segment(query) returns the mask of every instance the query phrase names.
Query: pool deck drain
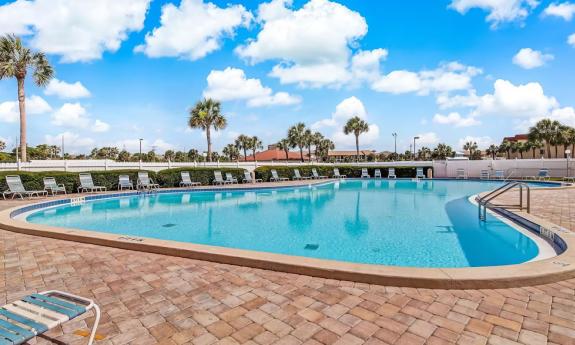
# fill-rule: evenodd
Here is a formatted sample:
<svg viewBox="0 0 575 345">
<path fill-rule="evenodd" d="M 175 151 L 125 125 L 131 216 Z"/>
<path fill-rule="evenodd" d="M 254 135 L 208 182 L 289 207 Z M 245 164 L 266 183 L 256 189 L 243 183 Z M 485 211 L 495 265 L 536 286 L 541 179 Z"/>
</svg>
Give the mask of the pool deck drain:
<svg viewBox="0 0 575 345">
<path fill-rule="evenodd" d="M 37 290 L 61 289 L 95 299 L 103 308 L 103 318 L 98 332 L 106 338 L 96 344 L 274 344 L 409 344 L 575 344 L 575 279 L 531 287 L 490 290 L 443 290 L 402 288 L 311 277 L 112 248 L 32 236 L 0 230 L 0 302 L 5 303 Z M 575 190 L 553 195 L 537 191 L 534 195 L 534 213 L 572 230 L 567 224 L 575 221 Z M 70 322 L 47 333 L 48 338 L 37 338 L 35 344 L 81 344 L 86 340 L 73 332 L 92 326 L 92 316 Z M 0 201 L 0 208 L 21 203 Z"/>
</svg>

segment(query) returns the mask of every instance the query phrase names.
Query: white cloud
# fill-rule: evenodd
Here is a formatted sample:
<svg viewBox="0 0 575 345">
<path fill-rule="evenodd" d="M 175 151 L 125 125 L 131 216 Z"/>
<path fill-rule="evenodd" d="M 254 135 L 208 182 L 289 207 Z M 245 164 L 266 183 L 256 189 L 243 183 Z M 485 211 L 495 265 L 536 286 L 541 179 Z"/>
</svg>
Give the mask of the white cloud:
<svg viewBox="0 0 575 345">
<path fill-rule="evenodd" d="M 57 1 L 49 0 L 18 0 L 0 7 L 0 34 L 12 33 L 22 36 L 31 36 L 30 45 L 49 54 L 61 55 L 63 62 L 91 61 L 100 58 L 105 51 L 114 52 L 118 50 L 122 42 L 127 39 L 129 33 L 143 29 L 144 20 L 150 0 L 105 0 L 91 1 L 61 0 Z"/>
<path fill-rule="evenodd" d="M 49 145 L 55 145 L 60 147 L 62 143 L 62 137 L 64 137 L 64 145 L 65 153 L 73 153 L 84 152 L 88 149 L 94 148 L 95 144 L 95 140 L 91 138 L 79 135 L 79 134 L 67 131 L 56 135 L 44 135 L 44 142 Z"/>
<path fill-rule="evenodd" d="M 388 51 L 385 49 L 379 48 L 369 51 L 359 51 L 352 57 L 351 64 L 351 72 L 353 76 L 353 81 L 358 82 L 363 80 L 372 82 L 376 80 L 381 73 L 380 68 L 381 61 L 385 60 L 388 55 Z"/>
<path fill-rule="evenodd" d="M 285 92 L 278 92 L 274 94 L 271 88 L 263 86 L 259 79 L 251 78 L 248 79 L 242 69 L 228 67 L 224 70 L 212 70 L 207 77 L 207 87 L 203 93 L 204 97 L 208 97 L 222 101 L 237 100 L 246 100 L 249 107 L 256 107 L 278 105 L 291 105 L 301 103 L 301 97 L 291 95 Z"/>
<path fill-rule="evenodd" d="M 13 123 L 18 122 L 20 116 L 18 102 L 16 101 L 7 101 L 0 104 L 0 122 Z M 31 97 L 26 98 L 26 113 L 31 115 L 42 114 L 46 113 L 52 110 L 49 104 L 42 98 L 33 94 Z"/>
<path fill-rule="evenodd" d="M 436 114 L 433 118 L 433 122 L 440 124 L 451 125 L 458 127 L 465 127 L 474 126 L 482 123 L 471 116 L 465 118 L 461 116 L 458 112 L 452 112 L 446 115 Z"/>
<path fill-rule="evenodd" d="M 82 83 L 78 81 L 74 83 L 69 83 L 53 78 L 45 89 L 45 95 L 55 95 L 61 98 L 68 99 L 73 99 L 89 97 L 91 95 L 88 89 L 86 89 Z"/>
<path fill-rule="evenodd" d="M 444 93 L 453 91 L 470 89 L 472 86 L 472 78 L 482 73 L 481 69 L 471 66 L 466 66 L 458 62 L 454 62 L 444 63 L 434 70 L 423 70 L 418 73 L 404 70 L 393 71 L 386 75 L 382 75 L 373 82 L 371 88 L 376 91 L 397 94 L 416 92 L 421 95 L 425 95 L 431 92 Z"/>
<path fill-rule="evenodd" d="M 545 118 L 549 118 L 553 120 L 557 120 L 563 124 L 575 127 L 575 109 L 572 107 L 565 107 L 561 108 L 557 108 L 553 109 L 550 113 L 545 116 L 536 116 L 520 122 L 516 125 L 516 129 L 523 131 L 527 131 L 531 127 L 535 125 L 538 121 Z"/>
<path fill-rule="evenodd" d="M 142 143 L 142 152 L 147 152 L 153 150 L 159 154 L 163 154 L 167 150 L 171 150 L 176 149 L 175 145 L 171 144 L 160 138 L 158 138 L 151 142 L 145 139 Z M 139 152 L 140 142 L 138 139 L 127 139 L 115 142 L 112 146 L 119 148 L 121 150 L 126 150 L 129 152 Z"/>
<path fill-rule="evenodd" d="M 221 8 L 211 3 L 205 3 L 201 0 L 182 0 L 179 6 L 169 3 L 162 7 L 161 26 L 146 34 L 145 43 L 136 47 L 136 51 L 145 53 L 148 57 L 180 57 L 192 60 L 197 60 L 216 50 L 220 49 L 224 36 L 233 36 L 237 28 L 242 26 L 248 27 L 252 19 L 252 14 L 241 5 L 230 5 L 225 8 Z"/>
<path fill-rule="evenodd" d="M 486 17 L 486 21 L 490 22 L 492 28 L 496 28 L 500 24 L 504 22 L 521 21 L 525 19 L 529 14 L 531 10 L 535 8 L 539 4 L 539 0 L 452 0 L 450 7 L 461 14 L 464 14 L 474 8 L 478 8 L 488 12 L 488 16 Z"/>
<path fill-rule="evenodd" d="M 281 84 L 294 83 L 304 86 L 316 87 L 325 86 L 340 86 L 350 81 L 353 73 L 349 70 L 353 47 L 357 45 L 357 41 L 367 33 L 367 23 L 360 14 L 340 4 L 326 0 L 311 0 L 298 10 L 291 10 L 292 0 L 273 0 L 259 6 L 258 21 L 263 26 L 255 39 L 236 49 L 237 55 L 253 63 L 257 63 L 268 60 L 277 60 L 281 62 L 272 69 L 270 75 L 280 79 Z M 366 52 L 356 59 L 356 66 L 361 65 L 367 60 L 372 60 L 367 63 L 373 67 L 373 59 L 384 58 L 383 50 L 375 50 L 369 58 Z"/>
<path fill-rule="evenodd" d="M 415 135 L 420 138 L 416 140 L 416 145 L 419 147 L 424 146 L 431 147 L 436 145 L 440 142 L 440 138 L 439 137 L 436 133 L 432 132 L 425 132 L 427 133 L 422 133 Z"/>
<path fill-rule="evenodd" d="M 525 69 L 531 69 L 543 66 L 545 63 L 554 59 L 554 56 L 550 54 L 545 54 L 540 51 L 534 50 L 530 48 L 522 48 L 512 59 L 513 63 Z"/>
<path fill-rule="evenodd" d="M 104 132 L 109 131 L 110 125 L 100 120 L 92 121 L 85 108 L 79 103 L 65 103 L 57 110 L 52 115 L 52 124 L 58 126 L 73 128 L 84 129 L 90 128 L 94 132 Z"/>
<path fill-rule="evenodd" d="M 380 132 L 379 126 L 375 124 L 370 124 L 368 132 L 360 134 L 359 140 L 360 150 L 370 148 L 377 140 L 379 138 Z M 355 136 L 352 134 L 346 135 L 341 131 L 337 131 L 332 135 L 332 139 L 337 149 L 355 149 Z"/>
<path fill-rule="evenodd" d="M 546 16 L 556 16 L 561 18 L 566 21 L 570 21 L 575 13 L 575 4 L 568 2 L 561 3 L 552 3 L 544 10 L 543 14 Z"/>
<path fill-rule="evenodd" d="M 466 137 L 459 139 L 457 146 L 457 150 L 463 150 L 463 146 L 468 142 L 475 142 L 480 150 L 483 150 L 487 148 L 492 144 L 494 144 L 494 142 L 492 138 L 488 136 L 466 136 Z"/>
<path fill-rule="evenodd" d="M 575 33 L 569 36 L 567 41 L 569 45 L 575 46 Z"/>
</svg>

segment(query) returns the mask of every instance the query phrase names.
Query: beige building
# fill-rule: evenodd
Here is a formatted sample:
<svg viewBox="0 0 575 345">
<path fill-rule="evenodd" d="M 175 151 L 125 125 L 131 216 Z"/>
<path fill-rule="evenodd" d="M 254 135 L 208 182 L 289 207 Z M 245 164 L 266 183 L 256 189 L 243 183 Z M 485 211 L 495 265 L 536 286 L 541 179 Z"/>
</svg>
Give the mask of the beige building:
<svg viewBox="0 0 575 345">
<path fill-rule="evenodd" d="M 328 159 L 333 159 L 337 162 L 351 161 L 355 161 L 358 153 L 355 150 L 351 151 L 328 151 Z M 359 161 L 366 161 L 369 155 L 376 154 L 376 150 L 359 150 Z"/>
<path fill-rule="evenodd" d="M 530 149 L 522 153 L 518 152 L 510 152 L 510 158 L 513 159 L 518 158 L 529 159 L 533 159 L 548 158 L 547 151 L 546 147 L 535 148 L 535 155 L 533 154 L 534 150 Z M 528 134 L 518 134 L 511 137 L 504 137 L 503 141 L 524 143 L 528 142 Z M 556 150 L 555 146 L 552 144 L 550 148 L 551 152 L 551 158 L 564 158 L 565 154 L 563 145 L 559 145 Z M 572 148 L 568 147 L 566 148 L 570 150 Z M 507 155 L 505 152 L 505 158 Z M 557 155 L 555 154 L 557 150 Z"/>
</svg>

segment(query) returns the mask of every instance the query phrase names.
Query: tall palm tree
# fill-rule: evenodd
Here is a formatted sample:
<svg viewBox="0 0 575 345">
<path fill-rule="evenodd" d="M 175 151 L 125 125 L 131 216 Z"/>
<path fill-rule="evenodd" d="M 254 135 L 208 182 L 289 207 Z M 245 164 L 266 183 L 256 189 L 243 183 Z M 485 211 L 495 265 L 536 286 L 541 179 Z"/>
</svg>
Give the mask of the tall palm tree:
<svg viewBox="0 0 575 345">
<path fill-rule="evenodd" d="M 288 139 L 292 148 L 299 148 L 300 152 L 301 161 L 304 162 L 303 149 L 306 144 L 306 129 L 305 124 L 300 122 L 293 126 L 289 128 L 288 133 Z"/>
<path fill-rule="evenodd" d="M 432 156 L 435 159 L 440 160 L 444 160 L 448 157 L 452 157 L 454 154 L 453 149 L 448 145 L 443 143 L 439 143 L 433 151 Z M 408 150 L 406 153 L 409 152 Z"/>
<path fill-rule="evenodd" d="M 504 153 L 507 155 L 507 159 L 510 159 L 510 154 L 512 147 L 512 143 L 506 140 L 504 140 L 499 147 L 499 151 L 500 153 Z"/>
<path fill-rule="evenodd" d="M 221 112 L 221 106 L 220 102 L 209 98 L 198 102 L 190 111 L 190 116 L 187 124 L 192 128 L 200 128 L 206 132 L 207 146 L 207 158 L 210 163 L 212 160 L 212 152 L 211 131 L 212 127 L 216 131 L 223 129 L 227 126 L 227 121 L 225 117 Z"/>
<path fill-rule="evenodd" d="M 253 159 L 255 162 L 256 158 L 256 151 L 259 149 L 263 149 L 262 141 L 256 136 L 254 136 L 250 138 L 250 149 L 252 150 L 253 154 Z"/>
<path fill-rule="evenodd" d="M 324 137 L 321 133 L 317 132 L 314 132 L 312 136 L 312 143 L 315 148 L 314 151 L 317 160 L 319 157 L 319 146 L 325 138 Z"/>
<path fill-rule="evenodd" d="M 575 153 L 575 128 L 571 127 L 567 127 L 565 131 L 565 139 L 566 145 L 571 145 L 571 154 L 574 155 Z"/>
<path fill-rule="evenodd" d="M 0 38 L 0 80 L 6 78 L 15 78 L 17 82 L 18 98 L 20 118 L 20 152 L 22 161 L 27 161 L 27 128 L 25 98 L 25 81 L 29 68 L 33 71 L 32 75 L 35 84 L 40 87 L 45 87 L 54 76 L 54 71 L 44 53 L 40 52 L 34 52 L 30 49 L 24 46 L 20 38 L 13 35 L 7 35 Z"/>
<path fill-rule="evenodd" d="M 308 160 L 310 163 L 312 158 L 311 153 L 311 149 L 314 144 L 314 137 L 312 132 L 310 129 L 306 129 L 304 133 L 304 136 L 305 146 L 308 150 Z"/>
<path fill-rule="evenodd" d="M 469 152 L 469 156 L 471 157 L 474 155 L 475 149 L 476 151 L 478 147 L 476 142 L 469 141 L 464 144 L 463 149 Z"/>
<path fill-rule="evenodd" d="M 556 137 L 558 132 L 561 125 L 558 121 L 553 120 L 549 119 L 542 119 L 529 129 L 529 135 L 528 133 L 529 140 L 538 140 L 542 141 L 545 145 L 547 152 L 548 158 L 551 158 L 551 145 L 556 141 Z"/>
<path fill-rule="evenodd" d="M 356 149 L 356 160 L 359 161 L 359 136 L 363 133 L 369 132 L 369 124 L 357 116 L 356 116 L 348 120 L 348 121 L 344 127 L 344 134 L 348 135 L 353 133 L 355 137 Z"/>
<path fill-rule="evenodd" d="M 244 154 L 244 161 L 247 161 L 247 152 L 250 148 L 251 141 L 251 137 L 241 134 L 235 140 L 235 145 L 239 150 L 243 150 Z"/>
<path fill-rule="evenodd" d="M 491 155 L 492 159 L 495 160 L 499 149 L 496 145 L 492 144 L 486 149 L 486 153 L 490 155 Z"/>
<path fill-rule="evenodd" d="M 287 138 L 283 138 L 285 139 L 281 139 L 277 144 L 277 147 L 282 150 L 283 150 L 285 154 L 286 160 L 287 162 L 289 159 L 289 155 L 290 143 L 288 139 Z"/>
<path fill-rule="evenodd" d="M 4 143 L 1 139 L 0 141 L 0 152 L 4 150 L 6 147 L 5 141 Z"/>
<path fill-rule="evenodd" d="M 418 159 L 423 160 L 427 160 L 432 155 L 432 151 L 427 147 L 423 146 L 418 151 Z"/>
<path fill-rule="evenodd" d="M 330 139 L 324 138 L 317 142 L 316 143 L 316 155 L 317 157 L 321 157 L 322 161 L 326 161 L 327 160 L 329 151 L 335 149 L 335 145 Z"/>
<path fill-rule="evenodd" d="M 238 158 L 239 154 L 239 150 L 236 145 L 232 144 L 228 144 L 223 148 L 222 153 L 231 161 L 232 161 Z"/>
</svg>

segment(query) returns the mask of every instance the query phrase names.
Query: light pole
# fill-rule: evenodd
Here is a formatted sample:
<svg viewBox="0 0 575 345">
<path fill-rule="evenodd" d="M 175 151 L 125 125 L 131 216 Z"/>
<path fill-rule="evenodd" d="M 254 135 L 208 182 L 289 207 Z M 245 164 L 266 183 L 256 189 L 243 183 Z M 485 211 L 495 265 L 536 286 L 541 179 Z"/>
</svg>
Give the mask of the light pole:
<svg viewBox="0 0 575 345">
<path fill-rule="evenodd" d="M 415 161 L 416 159 L 416 140 L 421 138 L 419 136 L 415 136 L 413 139 L 413 155 Z"/>
<path fill-rule="evenodd" d="M 567 166 L 566 168 L 567 172 L 567 177 L 570 177 L 569 165 L 569 161 L 571 157 L 571 150 L 565 150 Z"/>
<path fill-rule="evenodd" d="M 392 133 L 393 138 L 394 136 L 394 149 L 395 157 L 397 157 L 397 134 L 395 131 L 394 133 Z"/>
<path fill-rule="evenodd" d="M 141 170 L 142 166 L 142 141 L 145 139 L 141 138 L 139 140 L 139 163 L 140 167 L 139 167 Z"/>
</svg>

